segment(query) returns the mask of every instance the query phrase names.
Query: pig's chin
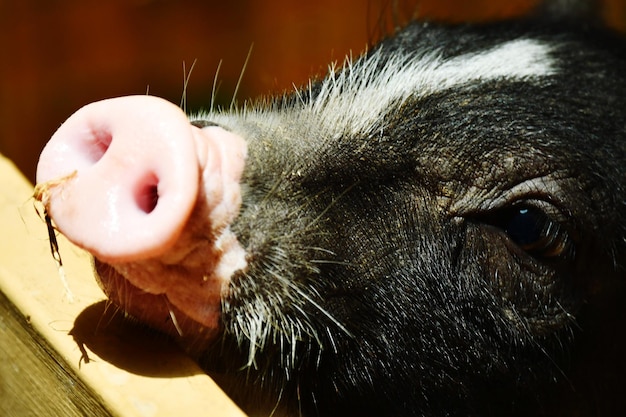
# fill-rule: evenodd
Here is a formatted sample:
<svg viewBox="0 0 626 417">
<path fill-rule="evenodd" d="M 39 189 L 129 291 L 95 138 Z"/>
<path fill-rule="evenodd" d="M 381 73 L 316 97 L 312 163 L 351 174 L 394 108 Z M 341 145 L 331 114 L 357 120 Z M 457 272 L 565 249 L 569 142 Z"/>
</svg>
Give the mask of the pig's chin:
<svg viewBox="0 0 626 417">
<path fill-rule="evenodd" d="M 221 301 L 228 291 L 231 277 L 238 270 L 245 268 L 245 252 L 229 228 L 222 229 L 218 235 L 198 237 L 197 230 L 194 226 L 191 230 L 187 229 L 169 251 L 158 257 L 130 262 L 104 262 L 95 258 L 94 262 L 100 285 L 111 302 L 119 307 L 129 315 L 150 326 L 173 337 L 191 354 L 201 351 L 221 332 Z M 195 210 L 190 220 L 190 225 L 198 225 L 198 213 L 206 220 L 206 214 Z"/>
<path fill-rule="evenodd" d="M 163 292 L 149 292 L 134 284 L 132 278 L 128 279 L 113 266 L 95 259 L 95 266 L 101 286 L 110 301 L 130 316 L 151 327 L 170 336 L 191 354 L 201 351 L 215 338 L 219 335 L 221 328 L 220 321 L 221 299 L 220 294 L 222 285 L 214 280 L 213 282 L 205 281 L 204 287 L 219 287 L 187 294 L 164 289 Z"/>
</svg>

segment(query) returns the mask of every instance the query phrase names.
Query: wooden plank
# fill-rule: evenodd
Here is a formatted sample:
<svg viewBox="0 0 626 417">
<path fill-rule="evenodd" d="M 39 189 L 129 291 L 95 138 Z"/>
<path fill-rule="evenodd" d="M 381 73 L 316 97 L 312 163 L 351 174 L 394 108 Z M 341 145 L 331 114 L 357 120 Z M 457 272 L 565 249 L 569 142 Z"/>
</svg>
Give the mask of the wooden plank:
<svg viewBox="0 0 626 417">
<path fill-rule="evenodd" d="M 53 349 L 30 325 L 27 320 L 4 295 L 0 292 L 0 359 L 0 416 L 60 416 L 77 417 L 87 415 L 96 417 L 110 416 L 108 410 L 100 404 L 100 398 L 76 377 L 69 366 L 60 358 Z"/>
<path fill-rule="evenodd" d="M 45 222 L 38 217 L 33 206 L 32 187 L 7 159 L 0 155 L 0 294 L 0 334 L 0 416 L 88 415 L 93 416 L 155 417 L 177 415 L 214 415 L 240 417 L 244 415 L 206 374 L 164 337 L 146 329 L 139 324 L 126 320 L 104 301 L 104 296 L 95 281 L 89 256 L 59 236 L 58 241 L 67 279 L 67 286 L 74 298 L 70 300 L 50 250 Z"/>
</svg>

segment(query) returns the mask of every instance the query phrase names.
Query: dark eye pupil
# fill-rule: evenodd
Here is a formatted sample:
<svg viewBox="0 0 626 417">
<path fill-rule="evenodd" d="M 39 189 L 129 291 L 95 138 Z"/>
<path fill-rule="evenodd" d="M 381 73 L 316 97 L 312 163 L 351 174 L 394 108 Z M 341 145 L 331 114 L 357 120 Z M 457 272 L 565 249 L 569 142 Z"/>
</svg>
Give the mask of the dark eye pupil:
<svg viewBox="0 0 626 417">
<path fill-rule="evenodd" d="M 574 246 L 566 230 L 557 222 L 552 219 L 538 208 L 520 205 L 507 208 L 495 213 L 492 213 L 487 222 L 502 229 L 508 236 L 510 240 L 516 244 L 522 249 L 535 257 L 542 258 L 571 257 L 574 253 Z"/>
<path fill-rule="evenodd" d="M 507 223 L 503 225 L 505 231 L 514 242 L 523 247 L 535 243 L 542 238 L 546 224 L 541 214 L 534 210 L 527 208 L 518 208 L 510 214 L 512 214 Z"/>
</svg>

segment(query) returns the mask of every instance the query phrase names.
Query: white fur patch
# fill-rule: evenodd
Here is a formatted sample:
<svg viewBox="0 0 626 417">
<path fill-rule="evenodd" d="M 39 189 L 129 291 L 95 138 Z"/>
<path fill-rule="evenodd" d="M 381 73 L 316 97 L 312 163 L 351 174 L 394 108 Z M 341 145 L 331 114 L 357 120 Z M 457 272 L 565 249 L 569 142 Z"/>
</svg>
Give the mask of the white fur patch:
<svg viewBox="0 0 626 417">
<path fill-rule="evenodd" d="M 376 123 L 388 113 L 400 108 L 404 101 L 410 98 L 420 98 L 435 93 L 454 88 L 460 88 L 497 79 L 529 81 L 555 73 L 554 59 L 549 55 L 553 47 L 541 41 L 533 39 L 516 39 L 490 49 L 443 59 L 440 52 L 398 54 L 385 63 L 380 53 L 374 55 L 366 61 L 354 63 L 348 62 L 344 70 L 330 75 L 323 83 L 320 94 L 310 103 L 309 110 L 317 115 L 324 128 L 338 136 L 346 134 L 367 134 Z"/>
</svg>

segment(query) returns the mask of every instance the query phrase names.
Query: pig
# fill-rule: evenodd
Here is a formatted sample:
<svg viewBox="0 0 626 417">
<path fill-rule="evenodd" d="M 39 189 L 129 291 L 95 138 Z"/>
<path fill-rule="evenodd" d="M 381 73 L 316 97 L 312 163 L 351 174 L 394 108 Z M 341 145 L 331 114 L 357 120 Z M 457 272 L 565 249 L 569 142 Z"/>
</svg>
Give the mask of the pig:
<svg viewBox="0 0 626 417">
<path fill-rule="evenodd" d="M 339 416 L 466 416 L 616 415 L 624 413 L 624 355 L 626 236 L 626 41 L 617 34 L 565 12 L 490 23 L 449 25 L 423 21 L 412 22 L 361 56 L 295 92 L 246 104 L 242 109 L 205 111 L 187 116 L 180 108 L 154 96 L 134 96 L 110 99 L 84 106 L 63 124 L 42 151 L 37 176 L 46 209 L 59 231 L 92 254 L 99 282 L 112 303 L 139 320 L 171 336 L 193 356 L 250 415 Z"/>
</svg>

